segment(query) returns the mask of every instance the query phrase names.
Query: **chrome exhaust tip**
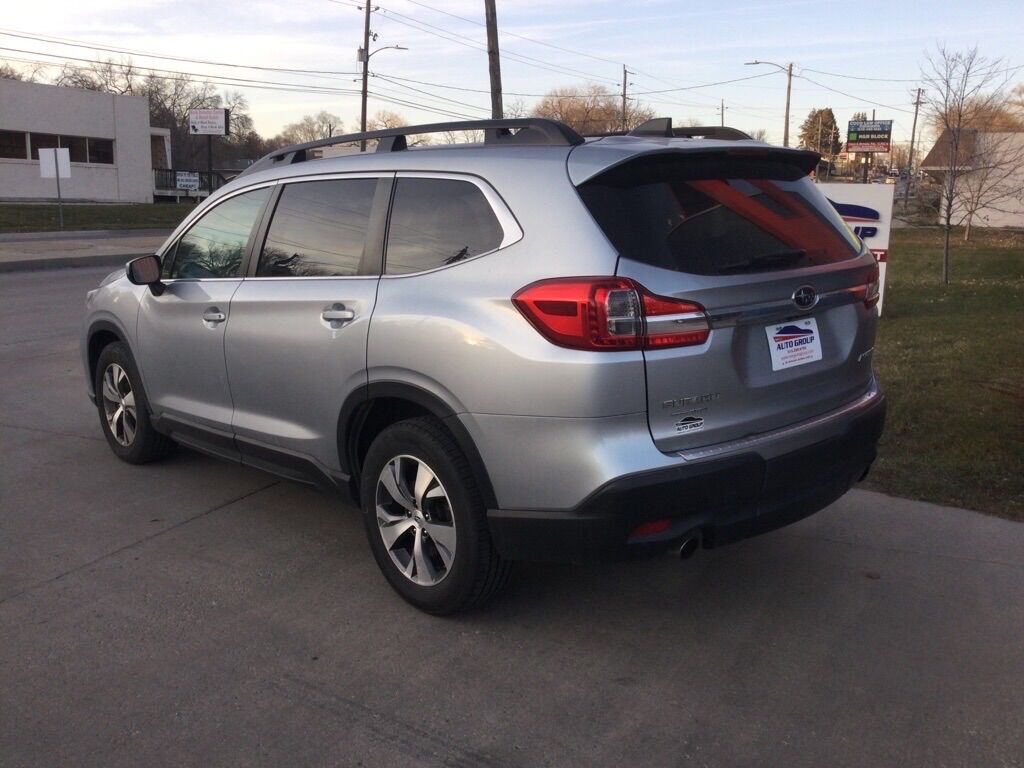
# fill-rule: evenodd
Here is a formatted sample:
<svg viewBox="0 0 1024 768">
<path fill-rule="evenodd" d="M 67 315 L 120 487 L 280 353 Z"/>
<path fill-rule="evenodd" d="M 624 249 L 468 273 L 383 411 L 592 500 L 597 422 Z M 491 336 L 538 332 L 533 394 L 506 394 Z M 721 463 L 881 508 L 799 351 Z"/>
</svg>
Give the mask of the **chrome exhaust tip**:
<svg viewBox="0 0 1024 768">
<path fill-rule="evenodd" d="M 689 535 L 682 543 L 678 550 L 678 555 L 681 560 L 686 560 L 690 558 L 696 553 L 700 546 L 700 535 Z"/>
</svg>

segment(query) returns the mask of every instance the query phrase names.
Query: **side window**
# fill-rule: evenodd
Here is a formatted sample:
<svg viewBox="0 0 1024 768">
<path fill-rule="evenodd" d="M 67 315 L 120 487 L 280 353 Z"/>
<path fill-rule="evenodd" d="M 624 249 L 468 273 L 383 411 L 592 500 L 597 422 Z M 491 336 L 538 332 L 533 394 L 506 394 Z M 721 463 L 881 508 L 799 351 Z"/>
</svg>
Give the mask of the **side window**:
<svg viewBox="0 0 1024 768">
<path fill-rule="evenodd" d="M 270 192 L 270 188 L 262 188 L 233 197 L 216 206 L 204 215 L 179 239 L 173 257 L 165 259 L 164 278 L 227 278 L 239 276 L 241 265 L 252 228 Z"/>
<path fill-rule="evenodd" d="M 390 275 L 418 272 L 454 263 L 496 249 L 502 241 L 503 230 L 483 192 L 471 182 L 451 179 L 397 178 L 388 235 L 385 273 Z"/>
<path fill-rule="evenodd" d="M 295 277 L 308 276 L 345 276 L 357 274 L 363 253 L 377 181 L 373 179 L 340 179 L 286 184 L 283 188 L 260 255 L 257 271 L 258 277 L 277 276 Z"/>
</svg>

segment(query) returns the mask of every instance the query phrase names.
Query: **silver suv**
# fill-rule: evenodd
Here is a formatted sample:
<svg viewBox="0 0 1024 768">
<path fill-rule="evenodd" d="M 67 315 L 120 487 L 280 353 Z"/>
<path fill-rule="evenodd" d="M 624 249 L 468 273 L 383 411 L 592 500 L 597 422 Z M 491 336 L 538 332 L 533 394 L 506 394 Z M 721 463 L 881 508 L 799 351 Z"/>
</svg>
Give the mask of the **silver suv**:
<svg viewBox="0 0 1024 768">
<path fill-rule="evenodd" d="M 362 509 L 372 552 L 388 581 L 408 602 L 433 613 L 454 612 L 485 600 L 506 583 L 513 560 L 583 561 L 674 549 L 685 555 L 785 525 L 827 506 L 869 471 L 883 424 L 885 403 L 871 371 L 879 281 L 876 262 L 807 177 L 818 155 L 764 145 L 728 128 L 674 130 L 668 120 L 655 120 L 628 134 L 584 138 L 557 121 L 525 119 L 422 126 L 340 137 L 274 151 L 196 208 L 155 255 L 135 260 L 88 295 L 81 353 L 107 442 L 118 457 L 137 464 L 166 456 L 177 443 L 290 478 L 350 492 Z M 462 129 L 483 130 L 484 141 L 469 145 L 407 147 L 407 135 Z M 376 139 L 375 152 L 320 158 L 328 144 Z"/>
</svg>

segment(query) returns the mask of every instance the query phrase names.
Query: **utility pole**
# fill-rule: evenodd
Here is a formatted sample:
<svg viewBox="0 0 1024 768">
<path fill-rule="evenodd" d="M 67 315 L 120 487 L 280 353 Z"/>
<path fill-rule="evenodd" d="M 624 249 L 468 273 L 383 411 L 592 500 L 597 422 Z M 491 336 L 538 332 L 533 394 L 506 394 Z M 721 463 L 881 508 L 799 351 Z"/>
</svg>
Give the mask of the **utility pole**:
<svg viewBox="0 0 1024 768">
<path fill-rule="evenodd" d="M 790 114 L 791 92 L 793 65 L 791 61 L 787 67 L 787 82 L 785 112 L 784 141 L 784 147 L 789 147 Z"/>
<path fill-rule="evenodd" d="M 364 29 L 362 53 L 361 57 L 363 66 L 362 75 L 360 132 L 366 133 L 367 117 L 368 76 L 369 56 L 370 28 L 370 15 L 373 10 L 369 1 L 367 1 L 364 8 Z M 366 139 L 360 141 L 360 152 L 366 152 Z"/>
<path fill-rule="evenodd" d="M 720 100 L 720 123 L 721 127 L 724 127 L 724 113 L 726 108 L 724 104 L 724 98 Z"/>
<path fill-rule="evenodd" d="M 915 107 L 909 148 L 906 184 L 904 194 L 904 210 L 906 210 L 909 204 L 909 195 L 910 189 L 913 179 L 913 162 L 917 119 L 922 96 L 922 89 L 918 87 L 915 102 Z"/>
<path fill-rule="evenodd" d="M 621 130 L 624 132 L 628 130 L 627 116 L 627 77 L 629 73 L 625 64 L 623 64 L 622 92 L 621 93 Z"/>
<path fill-rule="evenodd" d="M 487 39 L 491 96 L 491 118 L 496 119 L 503 119 L 502 90 L 500 68 L 500 62 L 495 0 L 485 0 L 485 15 Z"/>
</svg>

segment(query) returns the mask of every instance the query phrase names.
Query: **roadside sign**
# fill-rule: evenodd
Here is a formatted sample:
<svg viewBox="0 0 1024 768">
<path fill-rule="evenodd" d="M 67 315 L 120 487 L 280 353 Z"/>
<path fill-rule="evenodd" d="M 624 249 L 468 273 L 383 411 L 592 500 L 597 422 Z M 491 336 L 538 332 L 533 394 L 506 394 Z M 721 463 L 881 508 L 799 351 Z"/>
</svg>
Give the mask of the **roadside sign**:
<svg viewBox="0 0 1024 768">
<path fill-rule="evenodd" d="M 843 219 L 863 241 L 874 255 L 879 267 L 880 295 L 878 309 L 881 316 L 883 303 L 895 187 L 891 185 L 870 185 L 839 183 L 818 183 L 819 190 L 825 195 Z"/>
<path fill-rule="evenodd" d="M 223 136 L 229 134 L 229 123 L 226 109 L 220 108 L 216 109 L 189 109 L 189 129 L 191 134 L 196 135 Z"/>
<path fill-rule="evenodd" d="M 199 172 L 181 171 L 177 171 L 175 175 L 175 185 L 177 189 L 193 191 L 198 191 L 200 187 Z"/>
<path fill-rule="evenodd" d="M 39 157 L 41 178 L 57 178 L 59 173 L 59 178 L 70 178 L 70 160 L 68 148 L 47 148 L 38 150 Z"/>
<path fill-rule="evenodd" d="M 41 178 L 55 178 L 58 204 L 59 224 L 60 229 L 64 230 L 64 223 L 62 197 L 60 179 L 70 177 L 70 157 L 68 148 L 40 148 L 38 152 Z"/>
<path fill-rule="evenodd" d="M 866 153 L 874 152 L 886 153 L 890 151 L 892 127 L 893 121 L 889 120 L 878 120 L 876 121 L 852 121 L 848 122 L 847 152 Z"/>
</svg>

